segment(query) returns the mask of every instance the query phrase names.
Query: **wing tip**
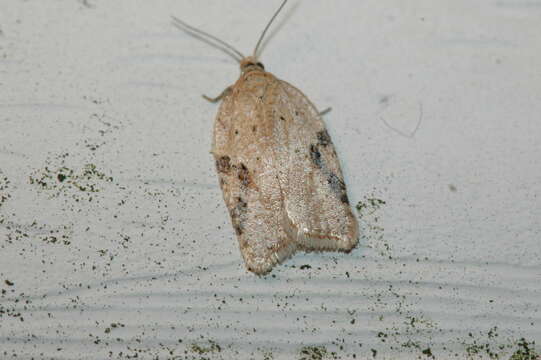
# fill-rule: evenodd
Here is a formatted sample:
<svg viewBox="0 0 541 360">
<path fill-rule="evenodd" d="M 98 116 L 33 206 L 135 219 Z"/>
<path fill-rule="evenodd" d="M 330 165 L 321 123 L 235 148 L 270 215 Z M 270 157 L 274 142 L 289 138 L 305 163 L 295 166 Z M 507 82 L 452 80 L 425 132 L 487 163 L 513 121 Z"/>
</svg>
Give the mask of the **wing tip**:
<svg viewBox="0 0 541 360">
<path fill-rule="evenodd" d="M 355 218 L 351 216 L 347 232 L 338 234 L 326 233 L 299 233 L 297 236 L 297 241 L 302 250 L 308 252 L 338 251 L 348 253 L 352 251 L 357 245 L 359 241 L 359 235 L 358 224 Z"/>
<path fill-rule="evenodd" d="M 292 241 L 286 246 L 275 252 L 270 253 L 269 255 L 259 259 L 255 259 L 248 256 L 245 259 L 245 265 L 247 270 L 259 276 L 268 275 L 273 269 L 277 265 L 282 263 L 293 256 L 297 251 L 312 252 L 317 252 L 336 251 L 346 253 L 350 253 L 357 245 L 359 241 L 358 237 L 356 234 L 352 237 L 345 237 L 339 240 L 331 238 L 325 238 L 309 239 L 307 244 L 299 242 L 298 244 Z"/>
<path fill-rule="evenodd" d="M 347 253 L 351 252 L 358 244 L 358 237 L 345 237 L 337 239 L 335 238 L 328 237 L 326 238 L 309 238 L 307 242 L 303 242 L 301 246 L 302 250 L 306 252 L 314 252 L 335 251 Z"/>
<path fill-rule="evenodd" d="M 353 216 L 351 221 L 349 231 L 345 234 L 336 235 L 330 234 L 312 234 L 306 233 L 297 235 L 295 241 L 290 237 L 285 241 L 283 246 L 274 251 L 270 251 L 261 257 L 246 251 L 248 249 L 241 249 L 247 270 L 259 276 L 263 276 L 269 274 L 275 266 L 282 263 L 293 256 L 297 251 L 312 252 L 336 251 L 345 253 L 349 253 L 359 244 L 359 235 L 358 224 Z"/>
<path fill-rule="evenodd" d="M 293 256 L 299 249 L 298 245 L 294 242 L 288 239 L 288 242 L 282 247 L 276 251 L 272 251 L 265 256 L 260 257 L 250 256 L 250 254 L 246 254 L 244 257 L 246 269 L 249 271 L 261 276 L 269 274 L 275 266 L 282 263 L 286 260 Z"/>
</svg>

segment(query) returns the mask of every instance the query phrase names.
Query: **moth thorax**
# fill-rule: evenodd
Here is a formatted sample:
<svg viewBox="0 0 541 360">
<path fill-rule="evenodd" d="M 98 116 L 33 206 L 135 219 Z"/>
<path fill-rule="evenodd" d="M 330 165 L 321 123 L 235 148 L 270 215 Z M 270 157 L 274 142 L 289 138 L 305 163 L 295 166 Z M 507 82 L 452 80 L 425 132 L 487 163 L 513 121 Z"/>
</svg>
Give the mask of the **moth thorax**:
<svg viewBox="0 0 541 360">
<path fill-rule="evenodd" d="M 240 63 L 240 68 L 243 73 L 246 72 L 250 71 L 259 70 L 259 71 L 264 70 L 264 65 L 260 62 L 256 58 L 252 56 L 248 56 L 248 57 L 243 58 Z"/>
</svg>

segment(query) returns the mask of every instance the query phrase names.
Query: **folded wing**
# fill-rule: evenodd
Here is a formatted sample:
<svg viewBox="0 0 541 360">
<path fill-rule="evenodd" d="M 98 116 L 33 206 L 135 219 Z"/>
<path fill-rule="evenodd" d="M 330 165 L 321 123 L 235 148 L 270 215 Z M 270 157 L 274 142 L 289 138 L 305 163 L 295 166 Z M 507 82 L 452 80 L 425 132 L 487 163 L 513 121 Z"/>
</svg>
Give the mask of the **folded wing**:
<svg viewBox="0 0 541 360">
<path fill-rule="evenodd" d="M 299 90 L 267 73 L 261 72 L 239 79 L 232 93 L 225 98 L 218 113 L 214 130 L 213 152 L 222 190 L 247 268 L 255 273 L 263 274 L 298 250 L 311 251 L 334 250 L 349 251 L 357 244 L 357 223 L 350 209 L 344 182 L 334 147 L 317 110 Z"/>
</svg>

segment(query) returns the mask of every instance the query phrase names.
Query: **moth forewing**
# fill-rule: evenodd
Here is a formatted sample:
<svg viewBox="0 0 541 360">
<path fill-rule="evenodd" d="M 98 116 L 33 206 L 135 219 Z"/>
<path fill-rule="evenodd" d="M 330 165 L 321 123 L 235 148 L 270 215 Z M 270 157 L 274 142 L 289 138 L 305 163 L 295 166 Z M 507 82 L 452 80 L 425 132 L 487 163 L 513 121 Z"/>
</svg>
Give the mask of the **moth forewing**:
<svg viewBox="0 0 541 360">
<path fill-rule="evenodd" d="M 276 89 L 275 99 L 268 101 L 286 110 L 285 122 L 278 117 L 274 121 L 282 124 L 283 139 L 278 151 L 286 161 L 282 162 L 287 169 L 287 176 L 283 178 L 282 185 L 285 200 L 284 204 L 291 224 L 296 228 L 297 242 L 303 250 L 334 250 L 349 251 L 357 244 L 358 230 L 357 222 L 351 211 L 343 177 L 334 146 L 317 109 L 303 93 L 288 83 L 279 80 L 280 86 Z"/>
</svg>

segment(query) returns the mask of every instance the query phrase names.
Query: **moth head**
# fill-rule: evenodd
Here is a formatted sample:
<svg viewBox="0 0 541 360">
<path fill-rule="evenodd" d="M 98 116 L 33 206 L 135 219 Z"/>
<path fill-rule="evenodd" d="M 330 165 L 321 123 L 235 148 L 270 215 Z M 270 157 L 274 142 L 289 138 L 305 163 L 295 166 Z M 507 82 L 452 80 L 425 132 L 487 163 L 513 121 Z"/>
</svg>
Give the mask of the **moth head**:
<svg viewBox="0 0 541 360">
<path fill-rule="evenodd" d="M 240 68 L 243 73 L 246 72 L 256 70 L 260 70 L 260 71 L 264 70 L 264 65 L 260 62 L 253 56 L 247 56 L 242 59 L 240 63 Z"/>
<path fill-rule="evenodd" d="M 246 72 L 256 70 L 263 71 L 264 67 L 262 63 L 257 60 L 261 50 L 260 47 L 262 44 L 266 33 L 270 26 L 287 2 L 289 0 L 283 0 L 283 2 L 273 15 L 265 27 L 259 38 L 254 50 L 252 56 L 245 56 L 231 45 L 215 36 L 196 28 L 173 16 L 172 17 L 172 21 L 173 25 L 200 40 L 223 51 L 240 63 L 240 68 L 243 73 Z"/>
</svg>

